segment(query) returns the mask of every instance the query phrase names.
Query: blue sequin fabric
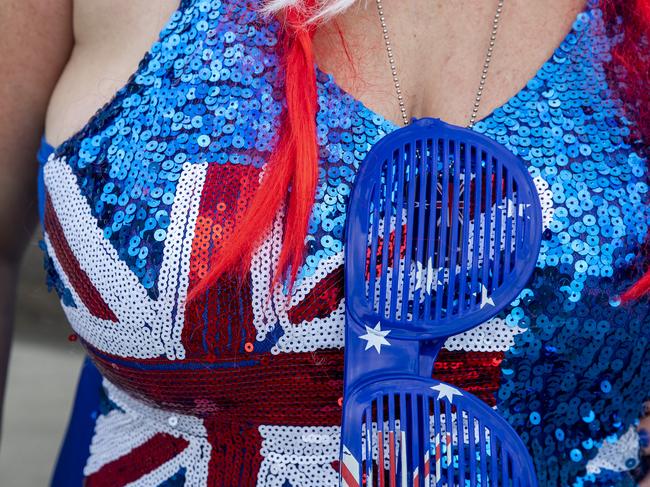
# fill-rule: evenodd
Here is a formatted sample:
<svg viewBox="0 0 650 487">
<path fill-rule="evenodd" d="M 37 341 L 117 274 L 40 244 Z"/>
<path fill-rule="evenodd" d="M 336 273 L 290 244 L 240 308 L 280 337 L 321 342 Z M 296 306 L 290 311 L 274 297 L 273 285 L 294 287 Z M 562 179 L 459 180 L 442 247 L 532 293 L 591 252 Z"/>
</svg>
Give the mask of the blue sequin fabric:
<svg viewBox="0 0 650 487">
<path fill-rule="evenodd" d="M 276 141 L 284 97 L 277 50 L 279 22 L 258 15 L 259 0 L 183 0 L 126 84 L 81 130 L 58 147 L 44 165 L 44 230 L 42 243 L 48 286 L 57 292 L 71 325 L 104 379 L 92 437 L 83 472 L 87 485 L 234 485 L 337 486 L 344 320 L 342 236 L 348 198 L 357 170 L 372 145 L 399 127 L 345 92 L 330 75 L 316 68 L 318 89 L 319 182 L 307 240 L 307 255 L 292 296 L 286 300 L 281 287 L 267 302 L 270 275 L 281 240 L 281 217 L 257 251 L 244 289 L 221 281 L 195 309 L 183 309 L 185 295 L 207 273 L 207 264 L 246 207 Z M 616 297 L 638 277 L 643 265 L 642 250 L 649 223 L 647 160 L 630 145 L 631 124 L 605 73 L 613 45 L 621 39 L 620 25 L 607 29 L 597 0 L 590 0 L 559 47 L 523 89 L 473 127 L 522 158 L 534 180 L 543 205 L 543 241 L 534 276 L 516 301 L 491 321 L 446 343 L 434 375 L 470 390 L 492 405 L 513 425 L 531 451 L 541 486 L 634 485 L 632 473 L 639 463 L 639 440 L 634 426 L 650 393 L 650 324 L 648 300 L 623 305 Z"/>
</svg>

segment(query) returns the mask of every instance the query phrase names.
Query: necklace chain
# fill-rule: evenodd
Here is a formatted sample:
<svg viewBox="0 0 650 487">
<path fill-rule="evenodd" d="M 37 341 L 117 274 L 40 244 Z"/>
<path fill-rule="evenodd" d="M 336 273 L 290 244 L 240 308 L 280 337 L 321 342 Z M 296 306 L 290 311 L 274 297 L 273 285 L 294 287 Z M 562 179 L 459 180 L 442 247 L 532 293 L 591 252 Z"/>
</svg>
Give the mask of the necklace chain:
<svg viewBox="0 0 650 487">
<path fill-rule="evenodd" d="M 483 66 L 481 77 L 474 101 L 472 112 L 467 128 L 473 127 L 477 116 L 494 48 L 504 0 L 498 0 L 497 6 L 492 25 L 492 29 L 490 39 Z M 376 0 L 376 3 L 389 63 L 402 118 L 404 126 L 409 124 L 406 107 L 400 84 L 388 30 L 383 9 L 382 0 Z"/>
</svg>

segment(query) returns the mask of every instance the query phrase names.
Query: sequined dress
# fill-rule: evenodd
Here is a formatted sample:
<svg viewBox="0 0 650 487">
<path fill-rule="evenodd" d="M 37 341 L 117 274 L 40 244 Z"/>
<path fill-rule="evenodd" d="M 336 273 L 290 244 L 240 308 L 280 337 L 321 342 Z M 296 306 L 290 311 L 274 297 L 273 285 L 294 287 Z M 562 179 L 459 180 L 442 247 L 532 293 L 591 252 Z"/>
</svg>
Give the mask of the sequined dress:
<svg viewBox="0 0 650 487">
<path fill-rule="evenodd" d="M 183 307 L 185 295 L 205 274 L 209 257 L 216 254 L 248 203 L 276 140 L 283 95 L 276 48 L 279 25 L 256 14 L 259 0 L 182 0 L 128 82 L 80 131 L 42 157 L 39 186 L 43 249 L 48 288 L 56 290 L 71 326 L 88 354 L 68 431 L 54 475 L 54 486 L 337 486 L 342 384 L 344 311 L 342 234 L 349 192 L 359 165 L 374 142 L 398 127 L 345 92 L 332 77 L 317 68 L 320 178 L 307 241 L 308 254 L 288 303 L 281 289 L 266 303 L 270 271 L 278 255 L 282 227 L 280 218 L 255 254 L 248 281 L 239 294 L 225 278 L 193 309 Z M 447 341 L 433 375 L 475 393 L 505 416 L 528 444 L 542 486 L 597 485 L 635 485 L 630 472 L 638 465 L 639 443 L 634 424 L 650 391 L 650 324 L 647 301 L 624 307 L 615 299 L 640 267 L 640 251 L 648 226 L 646 161 L 629 145 L 630 123 L 622 114 L 622 104 L 609 86 L 604 66 L 622 33 L 606 29 L 597 0 L 591 0 L 553 55 L 517 94 L 473 127 L 521 157 L 535 180 L 543 206 L 544 234 L 537 268 L 522 296 L 490 322 Z"/>
</svg>

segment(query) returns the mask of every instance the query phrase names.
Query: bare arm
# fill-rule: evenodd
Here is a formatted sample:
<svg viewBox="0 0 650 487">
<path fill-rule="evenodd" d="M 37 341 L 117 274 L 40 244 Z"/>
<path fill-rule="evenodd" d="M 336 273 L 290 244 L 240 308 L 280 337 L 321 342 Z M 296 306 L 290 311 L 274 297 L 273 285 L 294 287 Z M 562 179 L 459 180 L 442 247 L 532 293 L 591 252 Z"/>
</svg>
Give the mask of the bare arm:
<svg viewBox="0 0 650 487">
<path fill-rule="evenodd" d="M 36 181 L 38 166 L 36 156 L 49 96 L 69 56 L 73 44 L 72 25 L 72 0 L 0 0 L 0 60 L 2 64 L 0 71 L 0 421 L 13 324 L 15 290 L 19 266 L 23 253 L 38 220 Z"/>
</svg>

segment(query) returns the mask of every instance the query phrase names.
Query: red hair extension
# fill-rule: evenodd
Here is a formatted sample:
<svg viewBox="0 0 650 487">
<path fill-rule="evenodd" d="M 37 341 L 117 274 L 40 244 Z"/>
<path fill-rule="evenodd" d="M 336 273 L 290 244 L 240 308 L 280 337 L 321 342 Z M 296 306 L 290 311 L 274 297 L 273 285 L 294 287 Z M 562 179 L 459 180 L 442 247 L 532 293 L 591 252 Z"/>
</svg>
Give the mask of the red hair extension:
<svg viewBox="0 0 650 487">
<path fill-rule="evenodd" d="M 264 235 L 269 231 L 282 204 L 286 203 L 286 219 L 284 225 L 283 240 L 278 264 L 274 274 L 271 288 L 290 269 L 290 284 L 293 283 L 304 256 L 304 244 L 318 180 L 318 150 L 316 130 L 317 93 L 312 42 L 315 26 L 305 23 L 315 8 L 316 0 L 310 0 L 304 8 L 287 8 L 281 33 L 286 105 L 281 116 L 278 144 L 267 163 L 262 181 L 245 213 L 213 263 L 209 272 L 188 294 L 187 301 L 192 301 L 226 272 L 232 272 L 240 277 L 239 282 L 243 282 L 249 269 L 252 256 Z"/>
<path fill-rule="evenodd" d="M 638 281 L 621 295 L 621 302 L 627 302 L 632 301 L 638 299 L 646 294 L 650 288 L 650 271 L 647 271 Z"/>
<path fill-rule="evenodd" d="M 615 26 L 620 18 L 624 31 L 623 40 L 614 47 L 608 74 L 612 86 L 618 93 L 624 103 L 625 116 L 632 121 L 630 143 L 642 156 L 649 157 L 648 145 L 650 141 L 650 0 L 605 0 L 603 11 L 608 25 Z M 643 245 L 640 258 L 645 261 L 645 273 L 627 290 L 620 297 L 623 303 L 638 299 L 650 292 L 650 275 L 648 245 Z"/>
</svg>

